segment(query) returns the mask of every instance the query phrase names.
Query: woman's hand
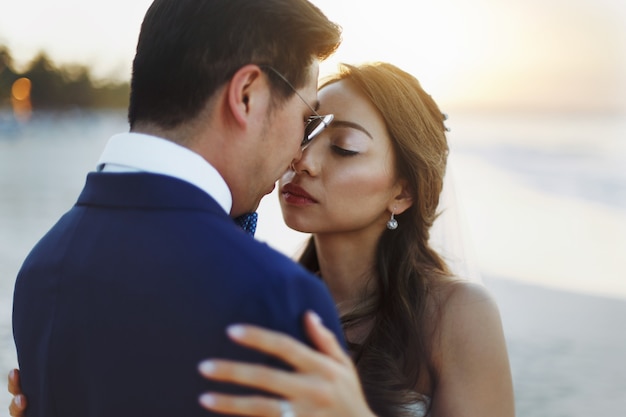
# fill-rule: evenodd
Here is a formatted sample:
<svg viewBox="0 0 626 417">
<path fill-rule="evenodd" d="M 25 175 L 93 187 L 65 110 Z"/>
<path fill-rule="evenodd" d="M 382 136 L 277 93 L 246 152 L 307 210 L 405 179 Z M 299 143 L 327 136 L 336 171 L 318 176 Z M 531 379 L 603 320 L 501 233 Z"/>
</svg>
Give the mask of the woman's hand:
<svg viewBox="0 0 626 417">
<path fill-rule="evenodd" d="M 260 396 L 237 396 L 214 393 L 206 393 L 200 397 L 201 406 L 213 411 L 228 414 L 256 417 L 265 417 L 350 416 L 361 417 L 374 416 L 367 406 L 354 365 L 337 341 L 333 334 L 321 324 L 319 317 L 315 313 L 309 312 L 305 316 L 305 325 L 306 331 L 317 351 L 287 335 L 249 325 L 236 325 L 228 328 L 228 335 L 238 344 L 262 352 L 280 359 L 294 368 L 293 372 L 271 368 L 266 366 L 225 360 L 214 359 L 202 362 L 199 366 L 200 373 L 207 378 L 218 381 L 232 383 L 263 390 L 282 397 L 282 399 Z"/>
<path fill-rule="evenodd" d="M 26 398 L 23 394 L 21 389 L 19 371 L 16 369 L 14 369 L 8 373 L 8 391 L 14 396 L 9 407 L 9 412 L 12 417 L 24 417 L 25 410 L 27 405 Z"/>
</svg>

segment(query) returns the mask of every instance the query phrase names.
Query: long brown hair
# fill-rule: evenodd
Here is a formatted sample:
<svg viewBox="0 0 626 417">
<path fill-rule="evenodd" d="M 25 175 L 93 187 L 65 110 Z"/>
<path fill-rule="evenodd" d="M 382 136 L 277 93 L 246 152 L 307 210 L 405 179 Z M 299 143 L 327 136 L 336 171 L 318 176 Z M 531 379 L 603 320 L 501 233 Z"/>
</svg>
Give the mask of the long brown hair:
<svg viewBox="0 0 626 417">
<path fill-rule="evenodd" d="M 437 320 L 437 304 L 431 292 L 433 282 L 450 275 L 445 263 L 429 245 L 429 230 L 437 215 L 436 210 L 442 188 L 448 152 L 443 115 L 435 102 L 422 88 L 417 79 L 396 67 L 385 63 L 374 63 L 358 66 L 342 65 L 339 73 L 324 82 L 322 87 L 343 80 L 351 80 L 369 99 L 382 115 L 394 148 L 396 168 L 399 176 L 407 181 L 413 198 L 412 207 L 396 217 L 399 227 L 395 230 L 385 230 L 379 240 L 376 256 L 376 293 L 365 296 L 354 310 L 342 317 L 344 330 L 360 324 L 371 323 L 371 330 L 362 343 L 350 345 L 370 407 L 378 416 L 403 416 L 407 405 L 424 399 L 414 391 L 425 371 L 434 382 L 431 363 L 432 320 Z M 303 265 L 313 271 L 319 270 L 313 237 L 308 243 L 300 259 Z"/>
</svg>

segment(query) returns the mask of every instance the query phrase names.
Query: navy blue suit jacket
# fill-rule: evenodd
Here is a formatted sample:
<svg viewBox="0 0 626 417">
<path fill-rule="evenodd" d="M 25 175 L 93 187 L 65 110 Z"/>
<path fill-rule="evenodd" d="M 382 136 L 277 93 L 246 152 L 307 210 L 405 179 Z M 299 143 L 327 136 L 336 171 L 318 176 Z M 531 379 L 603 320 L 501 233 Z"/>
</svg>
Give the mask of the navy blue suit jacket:
<svg viewBox="0 0 626 417">
<path fill-rule="evenodd" d="M 251 392 L 245 389 L 207 381 L 197 373 L 197 364 L 210 357 L 229 358 L 285 366 L 274 359 L 235 345 L 226 337 L 225 328 L 232 323 L 252 323 L 279 330 L 305 341 L 301 317 L 307 309 L 315 310 L 343 342 L 334 304 L 323 283 L 287 258 L 244 233 L 212 198 L 193 185 L 171 177 L 140 173 L 123 174 L 91 173 L 77 203 L 40 241 L 25 260 L 17 278 L 14 296 L 13 324 L 23 388 L 29 402 L 28 417 L 165 416 L 208 416 L 212 414 L 198 406 L 198 397 L 203 391 Z"/>
</svg>

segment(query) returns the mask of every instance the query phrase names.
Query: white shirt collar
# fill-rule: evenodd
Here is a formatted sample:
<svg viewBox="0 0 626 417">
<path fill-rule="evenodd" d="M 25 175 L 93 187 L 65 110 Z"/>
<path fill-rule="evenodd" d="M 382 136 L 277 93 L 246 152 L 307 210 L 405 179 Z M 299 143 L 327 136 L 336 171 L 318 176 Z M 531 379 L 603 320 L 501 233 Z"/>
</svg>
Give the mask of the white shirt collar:
<svg viewBox="0 0 626 417">
<path fill-rule="evenodd" d="M 98 171 L 109 172 L 145 172 L 170 176 L 190 183 L 203 190 L 218 202 L 218 204 L 229 214 L 232 206 L 232 195 L 224 179 L 214 167 L 198 154 L 186 148 L 168 140 L 149 135 L 129 132 L 116 135 L 110 138 L 98 162 Z"/>
</svg>

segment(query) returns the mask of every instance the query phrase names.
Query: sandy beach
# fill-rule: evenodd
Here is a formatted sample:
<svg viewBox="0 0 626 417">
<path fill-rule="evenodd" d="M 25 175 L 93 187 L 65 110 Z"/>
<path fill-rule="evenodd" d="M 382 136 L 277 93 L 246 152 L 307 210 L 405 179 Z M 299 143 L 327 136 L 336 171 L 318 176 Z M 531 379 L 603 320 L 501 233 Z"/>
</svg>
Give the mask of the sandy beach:
<svg viewBox="0 0 626 417">
<path fill-rule="evenodd" d="M 623 327 L 626 320 L 626 300 L 614 299 L 571 293 L 518 282 L 486 277 L 484 281 L 499 304 L 509 351 L 515 389 L 517 417 L 545 417 L 622 416 L 626 407 L 626 334 Z"/>
</svg>

